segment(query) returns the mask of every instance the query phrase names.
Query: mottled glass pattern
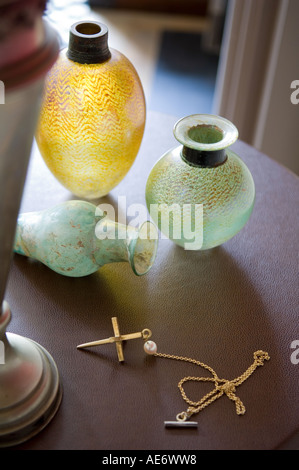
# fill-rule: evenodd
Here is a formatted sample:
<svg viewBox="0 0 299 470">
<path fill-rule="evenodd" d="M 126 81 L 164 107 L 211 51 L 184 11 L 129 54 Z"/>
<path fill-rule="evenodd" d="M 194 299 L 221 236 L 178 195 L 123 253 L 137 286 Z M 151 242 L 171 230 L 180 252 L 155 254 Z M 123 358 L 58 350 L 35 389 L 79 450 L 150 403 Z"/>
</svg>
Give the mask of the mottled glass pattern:
<svg viewBox="0 0 299 470">
<path fill-rule="evenodd" d="M 203 237 L 201 249 L 205 250 L 222 244 L 238 233 L 247 222 L 253 210 L 255 197 L 255 189 L 253 179 L 249 170 L 242 160 L 235 153 L 228 149 L 226 151 L 227 158 L 224 164 L 213 167 L 207 167 L 193 166 L 183 160 L 181 155 L 183 146 L 179 146 L 163 155 L 153 168 L 148 178 L 146 189 L 146 203 L 152 217 L 160 230 L 177 244 L 186 248 L 186 243 L 190 243 L 190 238 L 185 238 L 183 229 L 189 222 L 185 219 L 191 215 L 192 223 L 192 230 L 202 230 Z M 195 204 L 203 204 L 203 218 L 195 221 Z M 181 208 L 181 218 L 176 217 L 168 208 L 176 204 Z M 169 223 L 168 234 L 163 229 L 162 220 L 167 218 L 167 209 Z M 184 212 L 183 206 L 190 204 L 190 209 Z M 153 208 L 158 207 L 158 211 Z"/>
<path fill-rule="evenodd" d="M 120 183 L 131 167 L 137 155 L 143 137 L 145 122 L 145 101 L 142 85 L 135 69 L 129 60 L 118 51 L 111 49 L 111 58 L 101 64 L 81 64 L 68 59 L 64 50 L 47 76 L 44 96 L 36 138 L 39 149 L 44 160 L 50 170 L 63 186 L 79 197 L 92 199 L 104 196 Z"/>
<path fill-rule="evenodd" d="M 14 252 L 41 262 L 54 271 L 62 275 L 72 277 L 81 277 L 90 275 L 106 264 L 113 263 L 128 262 L 131 266 L 134 273 L 139 276 L 146 274 L 151 269 L 156 256 L 158 239 L 156 227 L 149 221 L 144 222 L 139 228 L 124 225 L 116 222 L 108 217 L 94 205 L 86 201 L 75 200 L 67 201 L 45 210 L 20 214 L 17 223 L 14 247 Z"/>
</svg>

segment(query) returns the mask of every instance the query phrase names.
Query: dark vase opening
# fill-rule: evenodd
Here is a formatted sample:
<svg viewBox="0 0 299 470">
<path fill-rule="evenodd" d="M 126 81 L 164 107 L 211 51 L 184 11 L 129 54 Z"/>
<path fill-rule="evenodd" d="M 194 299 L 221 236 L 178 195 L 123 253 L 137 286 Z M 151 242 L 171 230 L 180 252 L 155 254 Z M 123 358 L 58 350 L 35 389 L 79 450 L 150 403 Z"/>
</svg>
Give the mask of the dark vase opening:
<svg viewBox="0 0 299 470">
<path fill-rule="evenodd" d="M 106 25 L 92 21 L 84 21 L 75 23 L 71 26 L 69 40 L 69 44 L 67 52 L 67 57 L 71 60 L 83 64 L 95 64 L 102 63 L 108 60 L 111 56 L 108 44 L 108 29 Z"/>
</svg>

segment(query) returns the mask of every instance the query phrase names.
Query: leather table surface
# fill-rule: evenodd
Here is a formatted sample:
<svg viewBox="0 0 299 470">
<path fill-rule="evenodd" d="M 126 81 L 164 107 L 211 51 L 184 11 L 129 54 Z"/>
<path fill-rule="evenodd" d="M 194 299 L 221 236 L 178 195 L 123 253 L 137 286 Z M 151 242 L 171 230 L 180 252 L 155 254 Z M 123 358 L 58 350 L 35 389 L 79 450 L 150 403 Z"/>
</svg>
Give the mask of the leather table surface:
<svg viewBox="0 0 299 470">
<path fill-rule="evenodd" d="M 240 233 L 220 247 L 204 252 L 186 252 L 167 239 L 160 238 L 156 261 L 150 272 L 142 277 L 135 276 L 128 263 L 108 264 L 91 276 L 76 279 L 60 276 L 40 263 L 18 255 L 14 255 L 5 297 L 12 309 L 12 320 L 7 330 L 31 338 L 47 349 L 57 364 L 63 389 L 63 399 L 57 414 L 45 429 L 17 449 L 116 450 L 275 449 L 298 448 L 299 408 L 299 366 L 291 362 L 291 342 L 299 340 L 298 321 L 298 241 L 299 181 L 294 174 L 239 140 L 232 148 L 240 155 L 251 171 L 256 185 L 256 202 L 252 216 Z M 195 358 L 213 367 L 220 378 L 234 379 L 244 372 L 253 361 L 253 352 L 261 348 L 272 357 L 235 391 L 246 407 L 245 415 L 237 416 L 233 402 L 224 395 L 193 418 L 199 422 L 198 429 L 164 429 L 164 420 L 175 420 L 176 414 L 186 409 L 176 384 L 185 376 L 210 376 L 207 372 L 194 365 L 144 355 L 142 339 L 127 341 L 124 347 L 125 364 L 118 363 L 115 346 L 110 344 L 84 351 L 76 350 L 77 344 L 113 335 L 111 319 L 114 315 L 118 317 L 121 334 L 129 333 L 149 328 L 160 352 Z M 144 188 L 151 168 L 164 152 L 177 144 L 171 132 L 177 118 L 149 112 L 143 142 L 135 163 L 121 184 L 100 201 L 114 205 L 116 212 L 127 211 L 125 206 L 118 207 L 118 196 L 126 196 L 126 206 L 137 203 L 145 205 Z M 32 156 L 23 197 L 21 212 L 41 210 L 74 197 L 56 181 L 35 149 Z M 186 390 L 196 402 L 211 389 L 211 384 L 186 384 Z"/>
</svg>

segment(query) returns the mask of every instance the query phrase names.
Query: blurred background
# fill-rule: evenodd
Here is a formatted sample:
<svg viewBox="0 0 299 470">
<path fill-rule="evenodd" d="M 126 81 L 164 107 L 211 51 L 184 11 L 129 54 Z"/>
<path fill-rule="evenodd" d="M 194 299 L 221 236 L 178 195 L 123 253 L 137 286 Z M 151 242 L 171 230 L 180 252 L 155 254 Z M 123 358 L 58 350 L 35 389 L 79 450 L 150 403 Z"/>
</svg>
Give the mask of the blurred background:
<svg viewBox="0 0 299 470">
<path fill-rule="evenodd" d="M 291 86 L 299 78 L 299 62 L 298 58 L 299 38 L 298 30 L 299 0 L 74 0 L 49 0 L 46 13 L 47 18 L 60 34 L 62 48 L 67 46 L 70 26 L 76 21 L 92 19 L 103 22 L 109 27 L 109 46 L 117 49 L 129 58 L 138 72 L 144 87 L 148 110 L 172 115 L 177 118 L 192 114 L 203 113 L 219 114 L 231 120 L 238 127 L 241 139 L 287 167 L 299 175 L 299 95 Z"/>
</svg>

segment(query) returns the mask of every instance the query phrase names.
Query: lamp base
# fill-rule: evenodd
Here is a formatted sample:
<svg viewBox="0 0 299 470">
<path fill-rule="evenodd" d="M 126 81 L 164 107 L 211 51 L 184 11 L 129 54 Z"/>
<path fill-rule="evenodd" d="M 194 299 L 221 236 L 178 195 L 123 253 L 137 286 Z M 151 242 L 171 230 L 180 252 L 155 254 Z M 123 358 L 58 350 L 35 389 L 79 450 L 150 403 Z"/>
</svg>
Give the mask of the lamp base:
<svg viewBox="0 0 299 470">
<path fill-rule="evenodd" d="M 30 339 L 11 333 L 6 333 L 3 337 L 4 351 L 4 359 L 0 365 L 0 448 L 17 445 L 29 439 L 41 431 L 52 419 L 58 410 L 62 397 L 59 375 L 55 362 L 49 353 L 41 346 Z"/>
</svg>

